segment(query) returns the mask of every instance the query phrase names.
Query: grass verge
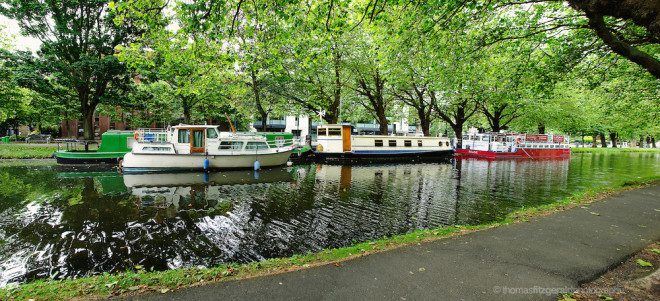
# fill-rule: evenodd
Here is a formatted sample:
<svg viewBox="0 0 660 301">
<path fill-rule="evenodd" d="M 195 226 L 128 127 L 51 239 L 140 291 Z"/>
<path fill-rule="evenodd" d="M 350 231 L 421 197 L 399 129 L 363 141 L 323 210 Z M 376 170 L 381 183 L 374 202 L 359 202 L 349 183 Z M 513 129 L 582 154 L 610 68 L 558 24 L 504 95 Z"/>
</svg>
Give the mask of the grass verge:
<svg viewBox="0 0 660 301">
<path fill-rule="evenodd" d="M 55 145 L 21 144 L 0 144 L 0 159 L 36 159 L 51 158 L 53 153 L 58 149 Z"/>
<path fill-rule="evenodd" d="M 571 148 L 571 153 L 660 153 L 660 148 Z"/>
<path fill-rule="evenodd" d="M 620 192 L 658 183 L 660 175 L 628 181 L 623 181 L 606 188 L 596 188 L 578 193 L 553 203 L 531 208 L 523 208 L 511 213 L 499 222 L 472 226 L 450 226 L 433 229 L 424 229 L 405 234 L 357 244 L 352 246 L 334 249 L 327 249 L 316 253 L 279 258 L 244 264 L 226 264 L 211 268 L 188 268 L 154 272 L 144 271 L 139 265 L 133 270 L 115 274 L 106 274 L 75 279 L 55 280 L 39 280 L 18 286 L 0 289 L 0 300 L 58 300 L 102 298 L 112 296 L 154 292 L 166 293 L 173 290 L 213 282 L 241 279 L 285 272 L 331 263 L 338 265 L 343 261 L 412 244 L 439 239 L 504 225 L 527 221 L 532 218 L 590 203 Z"/>
</svg>

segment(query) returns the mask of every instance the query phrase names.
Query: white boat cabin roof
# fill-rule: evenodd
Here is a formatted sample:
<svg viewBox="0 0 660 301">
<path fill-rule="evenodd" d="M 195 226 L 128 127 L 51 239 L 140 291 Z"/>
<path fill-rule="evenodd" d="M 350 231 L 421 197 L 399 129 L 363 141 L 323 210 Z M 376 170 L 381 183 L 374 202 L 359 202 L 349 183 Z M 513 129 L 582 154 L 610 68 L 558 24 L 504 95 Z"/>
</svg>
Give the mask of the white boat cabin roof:
<svg viewBox="0 0 660 301">
<path fill-rule="evenodd" d="M 204 128 L 202 129 L 211 128 L 217 128 L 217 125 L 194 125 L 180 124 L 175 126 L 174 126 L 171 128 L 177 129 L 182 128 L 186 129 L 187 128 Z"/>
</svg>

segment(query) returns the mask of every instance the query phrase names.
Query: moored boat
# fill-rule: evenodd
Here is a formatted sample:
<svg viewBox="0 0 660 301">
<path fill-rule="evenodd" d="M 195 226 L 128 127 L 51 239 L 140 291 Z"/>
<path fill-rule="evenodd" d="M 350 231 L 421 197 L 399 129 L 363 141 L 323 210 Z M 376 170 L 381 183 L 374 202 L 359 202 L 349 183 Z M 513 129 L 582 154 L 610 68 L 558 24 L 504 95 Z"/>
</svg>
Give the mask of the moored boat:
<svg viewBox="0 0 660 301">
<path fill-rule="evenodd" d="M 296 146 L 292 139 L 286 139 L 286 135 L 245 133 L 220 132 L 215 125 L 178 125 L 165 130 L 156 130 L 142 129 L 137 131 L 137 142 L 133 147 L 132 151 L 125 156 L 122 163 L 123 172 L 144 172 L 190 170 L 233 169 L 243 169 L 257 167 L 269 167 L 282 165 L 287 162 L 292 151 Z"/>
<path fill-rule="evenodd" d="M 134 136 L 134 132 L 130 131 L 113 131 L 104 132 L 101 136 L 101 142 L 97 150 L 84 150 L 68 149 L 56 151 L 53 155 L 58 163 L 63 164 L 117 164 L 122 157 L 131 150 L 132 145 L 135 141 Z M 70 145 L 74 144 L 88 143 L 75 140 L 66 140 L 61 142 Z"/>
<path fill-rule="evenodd" d="M 506 158 L 565 158 L 570 157 L 570 148 L 568 138 L 561 135 L 543 134 L 491 133 L 482 133 L 478 134 L 465 134 L 466 138 L 462 140 L 462 147 L 456 149 L 456 156 L 467 157 L 474 157 L 491 159 Z"/>
<path fill-rule="evenodd" d="M 358 135 L 354 134 L 350 125 L 325 125 L 318 128 L 316 156 L 319 160 L 329 163 L 378 162 L 387 162 L 425 160 L 432 160 L 451 157 L 453 151 L 449 139 L 444 137 L 402 136 L 374 135 Z"/>
</svg>

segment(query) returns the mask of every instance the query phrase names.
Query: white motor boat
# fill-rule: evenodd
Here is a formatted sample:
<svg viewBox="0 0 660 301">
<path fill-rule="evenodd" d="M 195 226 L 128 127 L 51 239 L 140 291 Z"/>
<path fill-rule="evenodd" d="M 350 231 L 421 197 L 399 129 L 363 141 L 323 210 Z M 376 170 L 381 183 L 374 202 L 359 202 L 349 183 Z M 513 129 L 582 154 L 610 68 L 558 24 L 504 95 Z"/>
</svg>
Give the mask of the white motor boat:
<svg viewBox="0 0 660 301">
<path fill-rule="evenodd" d="M 196 170 L 241 169 L 278 166 L 283 165 L 288 161 L 292 151 L 296 146 L 293 139 L 287 139 L 286 133 L 267 133 L 242 133 L 220 132 L 216 126 L 208 125 L 185 125 L 181 124 L 167 129 L 156 130 L 152 129 L 140 129 L 135 132 L 135 143 L 132 147 L 132 151 L 124 156 L 121 166 L 125 173 L 136 172 L 142 172 Z"/>
</svg>

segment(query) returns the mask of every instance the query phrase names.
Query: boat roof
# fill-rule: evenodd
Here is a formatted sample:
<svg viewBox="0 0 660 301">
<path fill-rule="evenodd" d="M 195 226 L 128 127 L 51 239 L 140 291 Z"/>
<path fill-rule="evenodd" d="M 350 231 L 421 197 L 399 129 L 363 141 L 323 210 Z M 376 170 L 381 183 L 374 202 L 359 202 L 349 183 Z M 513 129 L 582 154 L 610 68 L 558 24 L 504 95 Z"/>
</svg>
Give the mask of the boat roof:
<svg viewBox="0 0 660 301">
<path fill-rule="evenodd" d="M 180 124 L 172 127 L 177 129 L 180 128 L 216 128 L 219 126 L 215 125 L 192 125 L 184 124 Z"/>
<path fill-rule="evenodd" d="M 351 126 L 352 128 L 352 125 L 348 124 L 326 124 L 324 125 L 318 125 L 317 128 L 325 128 L 336 127 Z"/>
</svg>

